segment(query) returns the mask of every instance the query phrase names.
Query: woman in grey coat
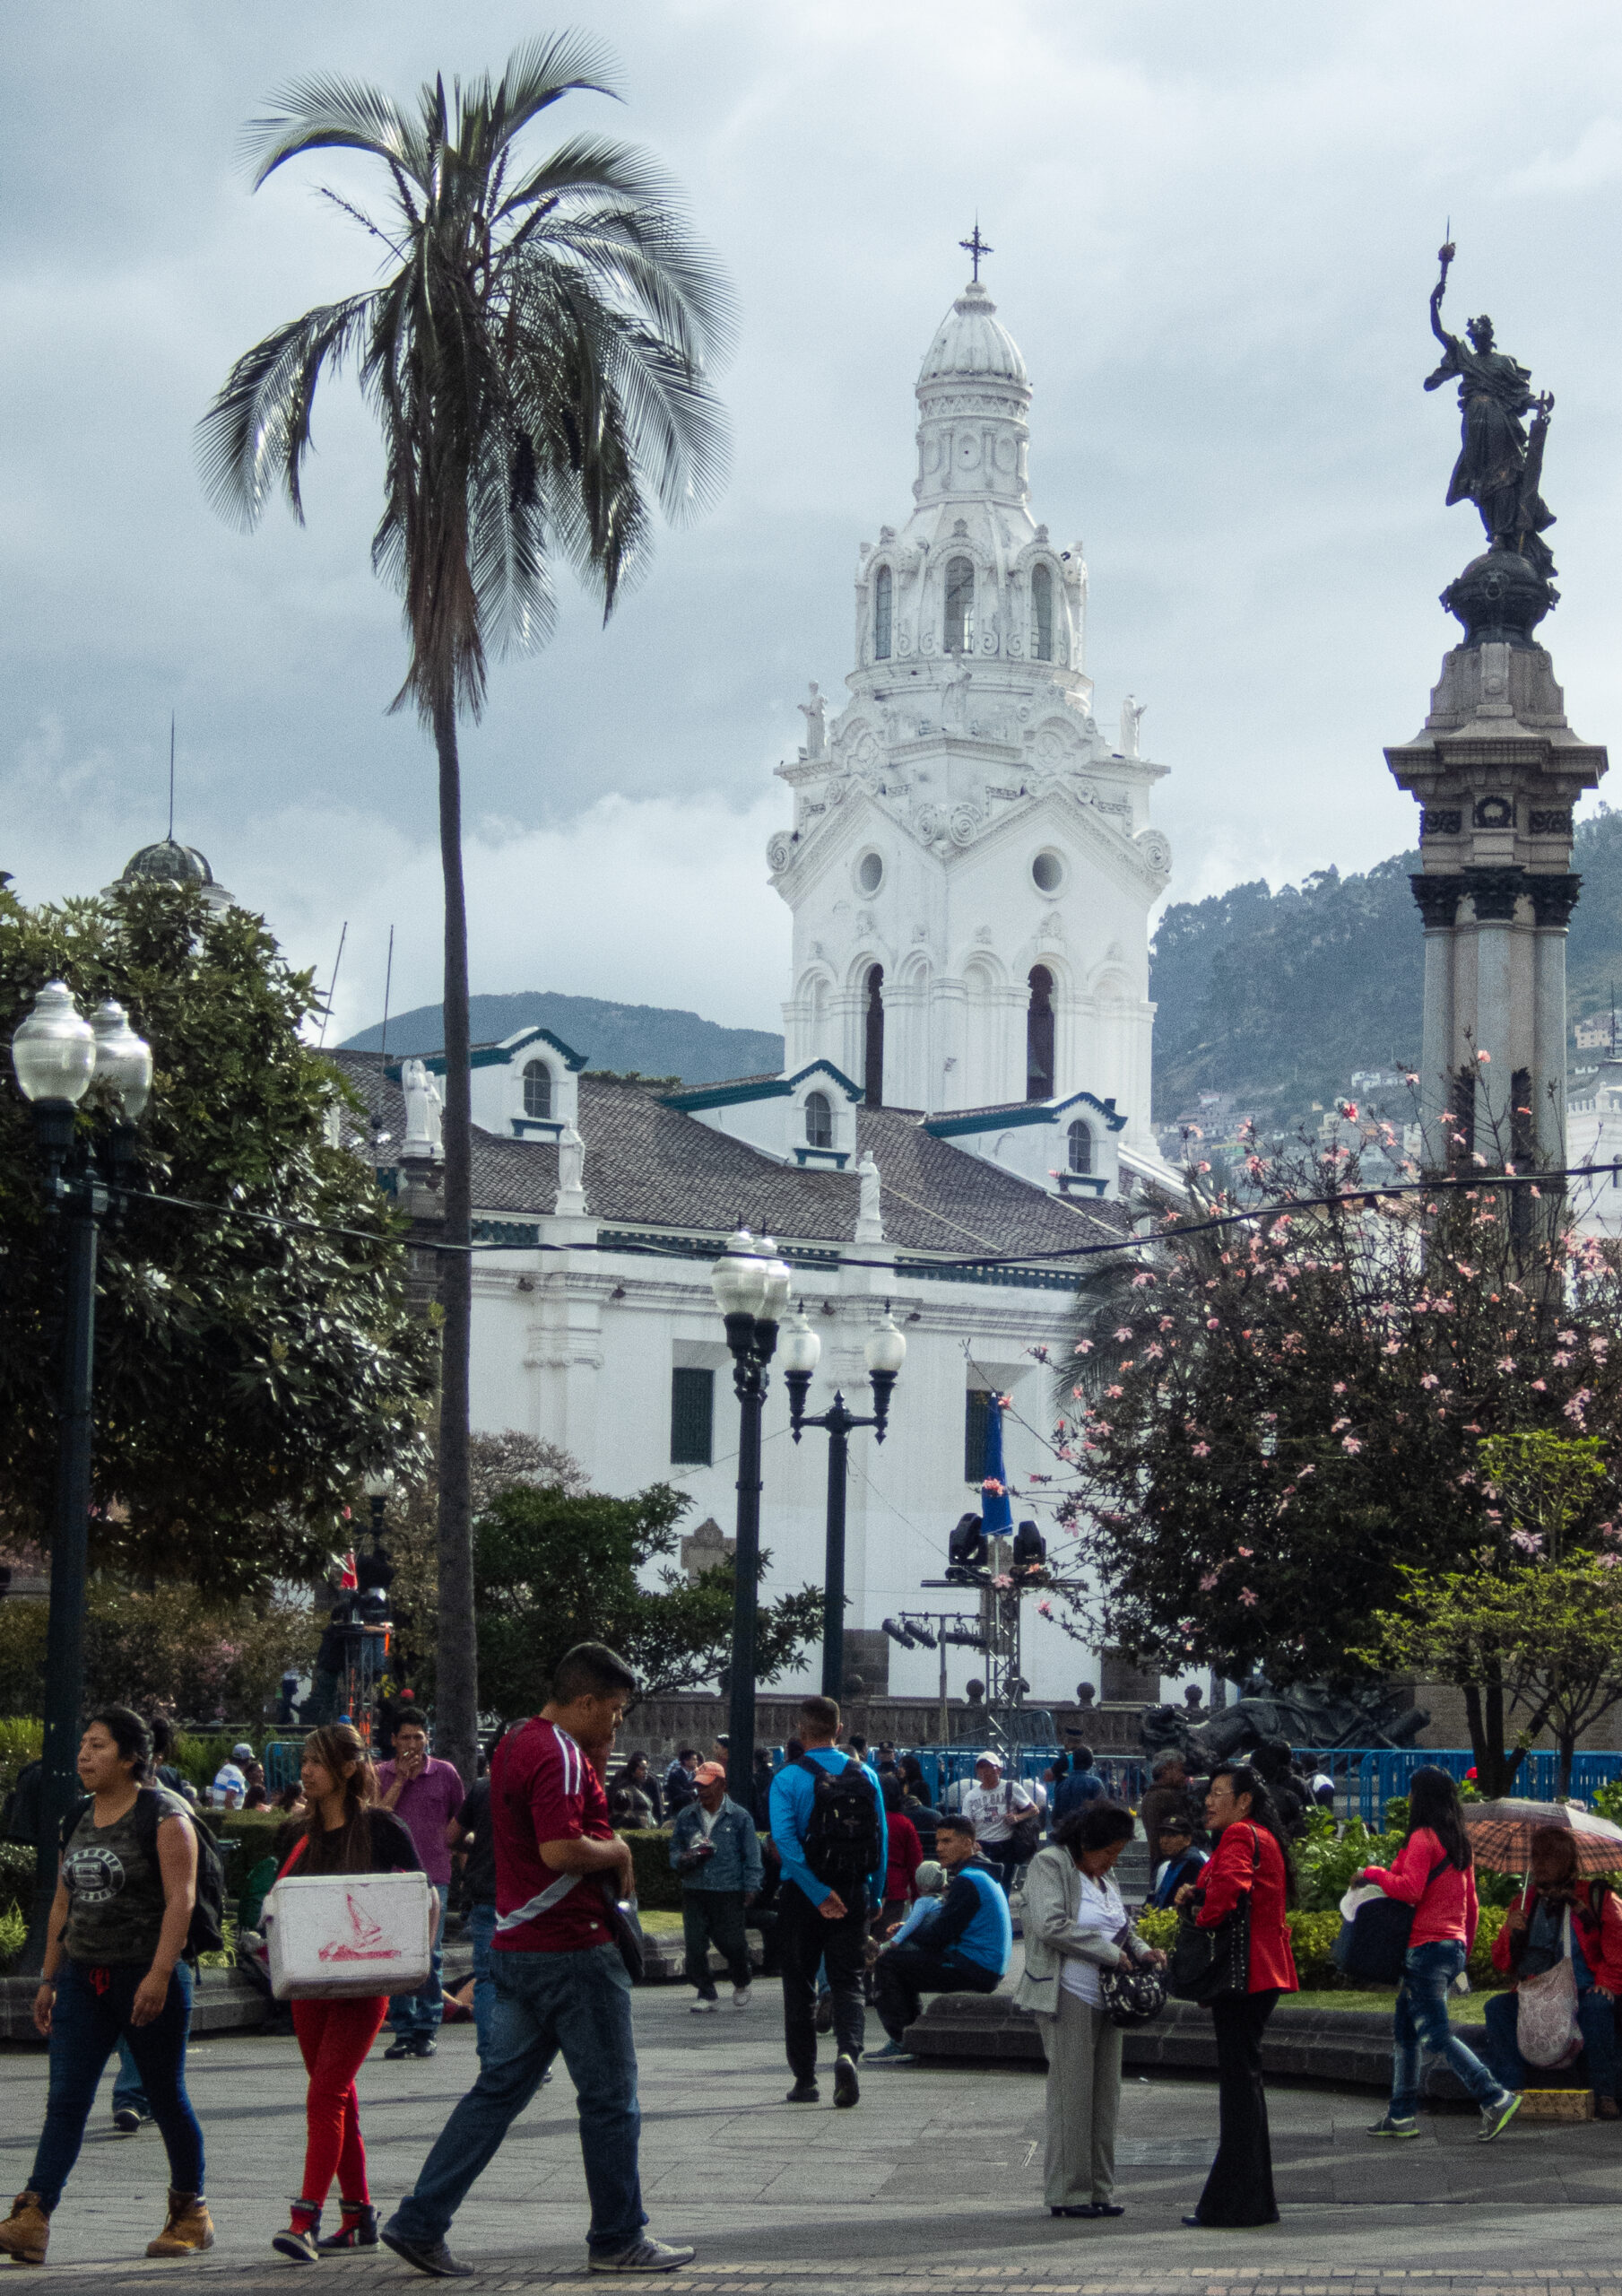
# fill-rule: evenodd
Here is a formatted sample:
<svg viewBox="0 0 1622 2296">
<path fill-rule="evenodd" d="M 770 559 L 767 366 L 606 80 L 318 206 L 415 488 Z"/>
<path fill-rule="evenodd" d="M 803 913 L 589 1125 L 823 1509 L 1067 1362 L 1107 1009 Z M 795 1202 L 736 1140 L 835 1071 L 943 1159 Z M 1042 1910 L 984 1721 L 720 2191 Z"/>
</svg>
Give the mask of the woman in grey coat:
<svg viewBox="0 0 1622 2296">
<path fill-rule="evenodd" d="M 1115 2146 L 1121 2078 L 1123 2032 L 1103 2008 L 1100 1973 L 1128 1960 L 1164 1964 L 1165 1955 L 1143 1944 L 1132 1929 L 1110 1871 L 1135 1829 L 1132 1813 L 1117 1805 L 1096 1802 L 1062 1820 L 1052 1844 L 1037 1854 L 1026 1874 L 1023 1899 L 1024 1972 L 1015 1993 L 1016 2003 L 1036 2014 L 1047 2060 L 1045 2197 L 1053 2215 L 1087 2218 L 1118 2217 L 1124 2210 L 1113 2201 Z"/>
</svg>

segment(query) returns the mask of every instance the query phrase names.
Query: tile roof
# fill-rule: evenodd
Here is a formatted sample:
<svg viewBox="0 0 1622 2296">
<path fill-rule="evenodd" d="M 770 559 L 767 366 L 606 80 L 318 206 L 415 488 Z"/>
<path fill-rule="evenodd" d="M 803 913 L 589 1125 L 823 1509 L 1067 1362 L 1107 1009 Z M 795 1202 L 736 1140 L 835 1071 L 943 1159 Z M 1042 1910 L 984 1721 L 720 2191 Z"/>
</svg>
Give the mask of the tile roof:
<svg viewBox="0 0 1622 2296">
<path fill-rule="evenodd" d="M 662 1227 L 722 1235 L 741 1222 L 783 1240 L 850 1243 L 856 1223 L 860 1185 L 854 1172 L 782 1164 L 680 1111 L 664 1107 L 656 1091 L 604 1083 L 586 1073 L 578 1077 L 578 1126 L 585 1145 L 585 1187 L 590 1216 L 611 1224 Z M 871 1151 L 880 1170 L 886 1243 L 905 1249 L 950 1257 L 1055 1252 L 1130 1234 L 1132 1215 L 1118 1203 L 1091 1198 L 1063 1201 L 926 1132 L 917 1111 L 862 1108 L 856 1109 L 859 1148 Z M 551 1213 L 557 1189 L 557 1145 L 539 1139 L 506 1139 L 474 1127 L 473 1202 L 477 1215 Z M 378 1076 L 375 1057 L 339 1053 L 335 1060 L 391 1137 L 376 1160 L 390 1162 L 405 1129 L 400 1088 Z M 358 1129 L 348 1144 L 364 1146 Z"/>
</svg>

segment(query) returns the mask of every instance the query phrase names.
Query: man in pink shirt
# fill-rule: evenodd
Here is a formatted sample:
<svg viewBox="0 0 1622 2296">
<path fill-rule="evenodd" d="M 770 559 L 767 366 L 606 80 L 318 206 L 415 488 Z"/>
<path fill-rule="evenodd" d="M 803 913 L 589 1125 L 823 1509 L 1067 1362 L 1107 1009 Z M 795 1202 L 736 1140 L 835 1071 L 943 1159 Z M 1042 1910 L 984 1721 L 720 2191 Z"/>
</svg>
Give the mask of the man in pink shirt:
<svg viewBox="0 0 1622 2296">
<path fill-rule="evenodd" d="M 429 1755 L 426 1726 L 416 1713 L 407 1713 L 395 1726 L 394 1759 L 378 1764 L 377 1775 L 382 1806 L 396 1815 L 410 1834 L 426 1875 L 439 1900 L 439 1917 L 433 1941 L 429 1975 L 418 1991 L 390 1996 L 388 2021 L 395 2038 L 385 2055 L 389 2058 L 431 2057 L 437 2051 L 436 2035 L 443 2018 L 442 1942 L 452 1869 L 446 1835 L 447 1823 L 463 1804 L 464 1788 L 455 1765 Z"/>
</svg>

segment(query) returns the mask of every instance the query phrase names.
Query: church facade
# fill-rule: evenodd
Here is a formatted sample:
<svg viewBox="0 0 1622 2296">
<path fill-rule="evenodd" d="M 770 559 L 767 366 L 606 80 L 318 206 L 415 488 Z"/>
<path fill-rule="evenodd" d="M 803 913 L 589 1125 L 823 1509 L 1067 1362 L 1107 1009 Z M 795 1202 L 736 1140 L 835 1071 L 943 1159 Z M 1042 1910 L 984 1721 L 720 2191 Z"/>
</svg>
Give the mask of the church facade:
<svg viewBox="0 0 1622 2296">
<path fill-rule="evenodd" d="M 733 1525 L 738 1421 L 709 1265 L 738 1224 L 773 1238 L 823 1349 L 808 1409 L 868 1406 L 863 1346 L 887 1311 L 908 1341 L 885 1444 L 854 1438 L 848 1503 L 847 1621 L 876 1687 L 881 1618 L 902 1609 L 972 1613 L 974 1597 L 921 1591 L 942 1572 L 950 1528 L 977 1500 L 985 1397 L 1010 1396 L 1006 1458 L 1018 1504 L 1051 1534 L 1049 1436 L 1082 1257 L 1130 1233 L 1147 1192 L 1176 1193 L 1149 1132 L 1149 910 L 1168 879 L 1170 850 L 1149 818 L 1157 767 L 1140 756 L 1133 704 L 1112 740 L 1095 721 L 1085 661 L 1086 571 L 1080 546 L 1056 547 L 1028 506 L 1027 370 L 983 285 L 970 283 L 936 331 L 918 381 L 918 462 L 911 515 L 860 553 L 848 700 L 833 718 L 813 686 L 800 756 L 781 767 L 793 815 L 770 842 L 767 865 L 794 919 L 784 1072 L 669 1092 L 592 1074 L 590 1052 L 536 1029 L 474 1050 L 474 1423 L 522 1428 L 568 1448 L 598 1488 L 621 1492 L 668 1480 L 690 1494 L 687 1528 Z M 821 1580 L 827 1468 L 820 1433 L 792 1442 L 781 1379 L 766 1405 L 762 1539 L 772 1558 L 768 1590 Z M 339 1057 L 370 1108 L 369 1152 L 428 1237 L 436 1215 L 436 1060 L 380 1073 L 373 1055 Z M 1031 1617 L 1024 1668 L 1037 1698 L 1067 1696 L 1097 1663 L 1056 1627 Z M 933 1655 L 895 1649 L 888 1687 L 923 1695 L 937 1687 Z M 955 1693 L 984 1664 L 956 1650 L 949 1679 Z"/>
</svg>

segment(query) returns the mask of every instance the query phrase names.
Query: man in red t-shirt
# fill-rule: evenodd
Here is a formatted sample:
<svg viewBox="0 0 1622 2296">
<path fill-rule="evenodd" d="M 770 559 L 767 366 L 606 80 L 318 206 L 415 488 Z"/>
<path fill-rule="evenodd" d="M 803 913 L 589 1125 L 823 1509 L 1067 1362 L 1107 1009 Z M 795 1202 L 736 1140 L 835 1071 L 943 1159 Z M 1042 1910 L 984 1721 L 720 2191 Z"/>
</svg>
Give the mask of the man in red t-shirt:
<svg viewBox="0 0 1622 2296">
<path fill-rule="evenodd" d="M 612 1828 L 602 1778 L 583 1749 L 609 1745 L 637 1682 L 627 1664 L 602 1644 L 581 1643 L 560 1660 L 542 1713 L 507 1733 L 491 1764 L 490 1814 L 496 1862 L 498 1921 L 490 1960 L 494 2002 L 481 2074 L 448 2119 L 411 2193 L 381 2231 L 382 2240 L 406 2261 L 431 2277 L 466 2277 L 473 2270 L 452 2257 L 445 2239 L 456 2211 L 560 2050 L 577 2090 L 581 2143 L 592 2210 L 587 2266 L 601 2272 L 660 2273 L 691 2261 L 695 2250 L 647 2238 L 638 2175 L 639 2114 L 629 1979 L 608 1918 L 608 1900 L 634 1894 L 630 1849 Z"/>
</svg>

